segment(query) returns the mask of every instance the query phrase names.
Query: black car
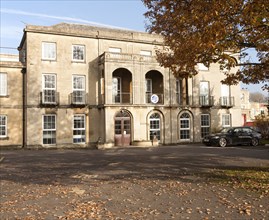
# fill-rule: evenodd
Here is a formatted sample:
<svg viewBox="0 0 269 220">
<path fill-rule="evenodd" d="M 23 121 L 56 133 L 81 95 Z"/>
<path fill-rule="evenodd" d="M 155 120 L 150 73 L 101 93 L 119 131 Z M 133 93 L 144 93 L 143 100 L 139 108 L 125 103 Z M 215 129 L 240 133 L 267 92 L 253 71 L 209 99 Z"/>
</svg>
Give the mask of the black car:
<svg viewBox="0 0 269 220">
<path fill-rule="evenodd" d="M 216 145 L 221 147 L 225 147 L 228 145 L 241 145 L 245 144 L 255 146 L 259 145 L 259 143 L 261 138 L 261 134 L 253 129 L 249 127 L 228 127 L 230 128 L 225 128 L 220 131 L 220 133 L 219 133 L 208 135 L 204 137 L 202 143 L 208 146 L 212 145 Z"/>
</svg>

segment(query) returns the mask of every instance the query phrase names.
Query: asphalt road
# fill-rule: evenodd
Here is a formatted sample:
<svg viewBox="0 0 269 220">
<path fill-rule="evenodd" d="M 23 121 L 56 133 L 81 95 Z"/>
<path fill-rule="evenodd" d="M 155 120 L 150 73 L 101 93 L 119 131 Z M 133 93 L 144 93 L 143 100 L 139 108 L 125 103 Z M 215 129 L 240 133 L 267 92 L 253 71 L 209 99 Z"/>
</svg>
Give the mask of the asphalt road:
<svg viewBox="0 0 269 220">
<path fill-rule="evenodd" d="M 195 174 L 206 173 L 218 168 L 225 169 L 251 169 L 256 168 L 269 169 L 269 148 L 263 147 L 254 147 L 243 146 L 222 148 L 216 147 L 208 147 L 197 144 L 189 145 L 163 146 L 148 148 L 135 148 L 131 147 L 102 150 L 69 149 L 47 150 L 1 150 L 1 157 L 5 157 L 1 164 L 1 202 L 0 215 L 1 219 L 113 219 L 218 219 L 222 218 L 235 219 L 267 219 L 269 215 L 268 205 L 269 199 L 259 195 L 229 188 L 208 183 Z M 251 209 L 251 213 L 247 212 L 247 208 Z"/>
</svg>

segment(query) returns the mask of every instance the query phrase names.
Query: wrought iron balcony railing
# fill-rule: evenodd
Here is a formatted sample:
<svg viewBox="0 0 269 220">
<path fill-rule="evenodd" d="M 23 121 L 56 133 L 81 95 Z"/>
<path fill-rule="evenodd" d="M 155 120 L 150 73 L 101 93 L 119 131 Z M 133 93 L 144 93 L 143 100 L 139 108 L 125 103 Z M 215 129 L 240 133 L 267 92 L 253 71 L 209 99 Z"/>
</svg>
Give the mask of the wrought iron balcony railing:
<svg viewBox="0 0 269 220">
<path fill-rule="evenodd" d="M 88 101 L 87 99 L 88 95 L 85 91 L 74 91 L 74 92 L 70 94 L 69 99 L 70 97 L 70 104 L 73 105 L 87 105 Z"/>
<path fill-rule="evenodd" d="M 210 107 L 214 105 L 214 97 L 212 96 L 200 96 L 199 99 L 199 105 L 203 107 Z"/>
<path fill-rule="evenodd" d="M 59 92 L 56 92 L 56 90 L 42 90 L 44 91 L 40 92 L 40 104 L 43 105 L 48 105 L 55 106 L 59 104 Z"/>
<path fill-rule="evenodd" d="M 220 97 L 220 106 L 229 108 L 234 106 L 235 105 L 234 101 L 234 97 L 226 96 L 222 96 L 224 97 Z"/>
<path fill-rule="evenodd" d="M 112 94 L 112 102 L 115 104 L 131 104 L 133 103 L 132 99 L 132 95 L 131 93 L 127 93 L 123 92 L 121 93 L 116 93 Z"/>
<path fill-rule="evenodd" d="M 177 92 L 176 97 L 178 105 L 183 106 L 192 106 L 193 104 L 193 98 L 192 96 L 188 96 L 184 97 L 178 93 Z"/>
</svg>

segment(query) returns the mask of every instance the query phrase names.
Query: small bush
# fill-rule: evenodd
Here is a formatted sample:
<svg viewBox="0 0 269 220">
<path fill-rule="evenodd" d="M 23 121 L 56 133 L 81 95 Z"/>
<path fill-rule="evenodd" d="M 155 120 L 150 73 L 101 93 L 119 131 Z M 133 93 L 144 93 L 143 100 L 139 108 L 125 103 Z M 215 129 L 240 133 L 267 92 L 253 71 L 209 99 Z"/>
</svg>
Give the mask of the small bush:
<svg viewBox="0 0 269 220">
<path fill-rule="evenodd" d="M 262 138 L 267 139 L 269 139 L 269 117 L 261 116 L 257 116 L 254 122 L 254 126 L 258 129 L 262 136 Z"/>
</svg>

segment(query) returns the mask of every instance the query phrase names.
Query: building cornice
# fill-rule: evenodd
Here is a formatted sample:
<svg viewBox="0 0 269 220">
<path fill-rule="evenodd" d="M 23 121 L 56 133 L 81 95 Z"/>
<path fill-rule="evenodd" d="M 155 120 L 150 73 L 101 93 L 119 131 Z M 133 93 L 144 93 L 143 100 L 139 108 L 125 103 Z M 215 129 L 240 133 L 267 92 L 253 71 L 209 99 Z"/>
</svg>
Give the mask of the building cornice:
<svg viewBox="0 0 269 220">
<path fill-rule="evenodd" d="M 158 45 L 163 45 L 163 39 L 160 35 L 128 30 L 125 30 L 109 28 L 99 27 L 86 25 L 74 24 L 65 23 L 61 23 L 56 25 L 50 26 L 43 26 L 27 25 L 23 32 L 28 32 L 46 34 L 51 34 L 65 36 L 80 37 L 87 38 L 100 39 L 120 41 L 140 43 Z M 20 45 L 22 48 L 22 44 L 26 36 L 23 36 L 22 42 Z"/>
</svg>

